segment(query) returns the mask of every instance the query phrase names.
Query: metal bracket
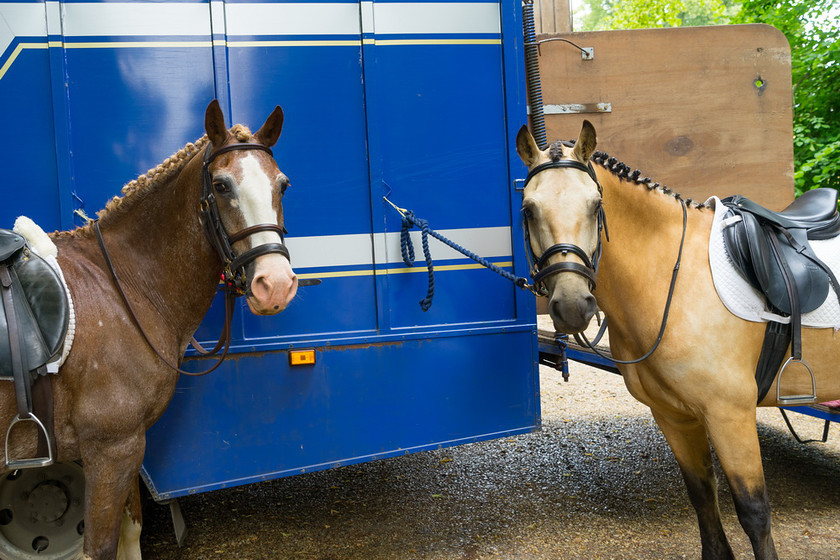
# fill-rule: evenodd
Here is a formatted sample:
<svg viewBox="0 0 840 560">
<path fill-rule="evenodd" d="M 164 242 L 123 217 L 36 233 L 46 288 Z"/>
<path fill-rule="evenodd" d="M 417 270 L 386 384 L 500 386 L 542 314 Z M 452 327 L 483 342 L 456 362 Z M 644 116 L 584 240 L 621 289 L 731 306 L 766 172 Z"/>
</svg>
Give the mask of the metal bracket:
<svg viewBox="0 0 840 560">
<path fill-rule="evenodd" d="M 177 499 L 171 499 L 168 503 L 173 524 L 173 528 L 175 533 L 176 541 L 179 547 L 183 545 L 186 538 L 187 530 L 180 504 Z"/>
<path fill-rule="evenodd" d="M 612 113 L 612 105 L 608 102 L 592 103 L 550 104 L 544 105 L 543 110 L 544 114 L 548 115 L 557 114 L 570 114 L 593 113 Z"/>
<path fill-rule="evenodd" d="M 559 37 L 550 37 L 552 38 L 543 39 L 538 41 L 526 42 L 525 47 L 536 45 L 539 54 L 541 55 L 541 47 L 543 43 L 559 41 L 569 44 L 581 51 L 581 58 L 585 61 L 594 59 L 594 47 L 581 47 L 575 43 L 568 39 Z"/>
</svg>

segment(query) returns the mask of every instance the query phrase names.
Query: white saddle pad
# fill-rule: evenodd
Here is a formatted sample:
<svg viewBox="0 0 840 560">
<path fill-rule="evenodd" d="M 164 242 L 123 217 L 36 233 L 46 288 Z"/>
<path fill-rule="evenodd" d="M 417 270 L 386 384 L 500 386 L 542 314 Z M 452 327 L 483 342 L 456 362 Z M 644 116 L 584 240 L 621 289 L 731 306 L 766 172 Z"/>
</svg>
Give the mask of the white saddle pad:
<svg viewBox="0 0 840 560">
<path fill-rule="evenodd" d="M 747 282 L 735 268 L 725 249 L 723 234 L 723 216 L 727 210 L 718 197 L 711 197 L 706 204 L 714 204 L 715 212 L 714 221 L 711 231 L 709 246 L 710 265 L 716 291 L 724 304 L 731 313 L 745 320 L 757 322 L 777 321 L 783 323 L 789 323 L 789 317 L 781 317 L 770 312 L 767 308 L 764 297 Z M 829 289 L 826 301 L 816 310 L 802 315 L 802 325 L 806 327 L 840 329 L 840 304 L 833 289 Z M 826 240 L 811 240 L 810 244 L 817 256 L 834 272 L 835 276 L 840 276 L 840 238 Z"/>
</svg>

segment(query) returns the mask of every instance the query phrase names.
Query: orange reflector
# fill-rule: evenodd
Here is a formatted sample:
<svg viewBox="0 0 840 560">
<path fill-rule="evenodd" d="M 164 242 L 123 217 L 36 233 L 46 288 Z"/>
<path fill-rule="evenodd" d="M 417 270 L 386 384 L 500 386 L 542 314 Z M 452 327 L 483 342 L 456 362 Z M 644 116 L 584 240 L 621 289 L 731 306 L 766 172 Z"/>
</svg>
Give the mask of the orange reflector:
<svg viewBox="0 0 840 560">
<path fill-rule="evenodd" d="M 313 365 L 316 361 L 316 355 L 315 350 L 293 350 L 289 352 L 289 362 L 291 366 L 306 365 Z"/>
</svg>

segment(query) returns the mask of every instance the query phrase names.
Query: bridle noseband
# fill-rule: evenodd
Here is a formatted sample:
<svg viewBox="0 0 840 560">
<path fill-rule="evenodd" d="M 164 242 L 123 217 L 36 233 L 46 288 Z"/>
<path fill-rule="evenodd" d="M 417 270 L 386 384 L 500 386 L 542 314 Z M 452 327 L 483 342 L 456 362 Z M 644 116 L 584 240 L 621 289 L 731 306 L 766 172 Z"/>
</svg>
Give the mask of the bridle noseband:
<svg viewBox="0 0 840 560">
<path fill-rule="evenodd" d="M 209 168 L 214 159 L 225 153 L 238 150 L 261 150 L 273 157 L 273 152 L 269 147 L 255 143 L 237 143 L 221 147 L 213 152 L 212 143 L 206 148 L 202 171 L 202 195 L 200 201 L 200 215 L 208 239 L 224 264 L 224 272 L 225 282 L 229 283 L 238 293 L 243 294 L 247 288 L 246 267 L 257 258 L 265 254 L 278 253 L 290 260 L 290 254 L 284 243 L 285 229 L 275 224 L 260 224 L 248 227 L 234 234 L 228 234 L 222 223 L 212 185 L 212 179 Z M 265 243 L 246 251 L 240 255 L 234 255 L 232 245 L 256 233 L 265 231 L 276 232 L 280 237 L 281 243 Z"/>
<path fill-rule="evenodd" d="M 602 246 L 601 235 L 602 230 L 609 240 L 609 236 L 606 226 L 606 219 L 603 208 L 599 206 L 597 217 L 598 240 L 596 248 L 591 257 L 577 245 L 566 243 L 558 243 L 549 247 L 538 258 L 532 251 L 528 224 L 525 223 L 524 230 L 527 249 L 533 263 L 531 275 L 534 282 L 534 291 L 540 295 L 547 295 L 548 291 L 543 281 L 548 277 L 563 272 L 571 272 L 583 276 L 588 280 L 591 291 L 596 287 L 597 270 L 600 260 Z M 563 168 L 572 168 L 586 172 L 595 183 L 601 194 L 602 188 L 591 164 L 586 164 L 573 160 L 562 159 L 541 164 L 532 169 L 528 174 L 525 181 L 526 188 L 532 178 L 539 173 L 548 169 Z M 580 258 L 584 264 L 571 261 L 564 261 L 546 266 L 550 257 L 559 253 L 565 256 L 570 253 Z"/>
</svg>

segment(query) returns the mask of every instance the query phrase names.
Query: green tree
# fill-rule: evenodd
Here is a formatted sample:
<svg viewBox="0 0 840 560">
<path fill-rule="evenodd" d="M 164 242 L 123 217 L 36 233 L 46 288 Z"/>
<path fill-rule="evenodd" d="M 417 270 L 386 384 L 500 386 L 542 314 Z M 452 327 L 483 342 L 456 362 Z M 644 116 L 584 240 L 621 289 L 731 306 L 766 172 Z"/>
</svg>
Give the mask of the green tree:
<svg viewBox="0 0 840 560">
<path fill-rule="evenodd" d="M 730 0 L 584 0 L 575 11 L 575 27 L 577 31 L 689 26 L 720 24 L 728 23 L 730 17 L 736 13 L 739 5 Z"/>
<path fill-rule="evenodd" d="M 795 179 L 797 194 L 818 187 L 840 188 L 840 47 L 837 42 L 840 37 L 840 12 L 834 0 L 795 0 L 791 2 L 778 2 L 766 0 L 746 0 L 732 22 L 739 23 L 761 22 L 775 26 L 785 34 L 791 46 L 792 60 L 792 78 L 794 98 L 794 137 Z"/>
</svg>

